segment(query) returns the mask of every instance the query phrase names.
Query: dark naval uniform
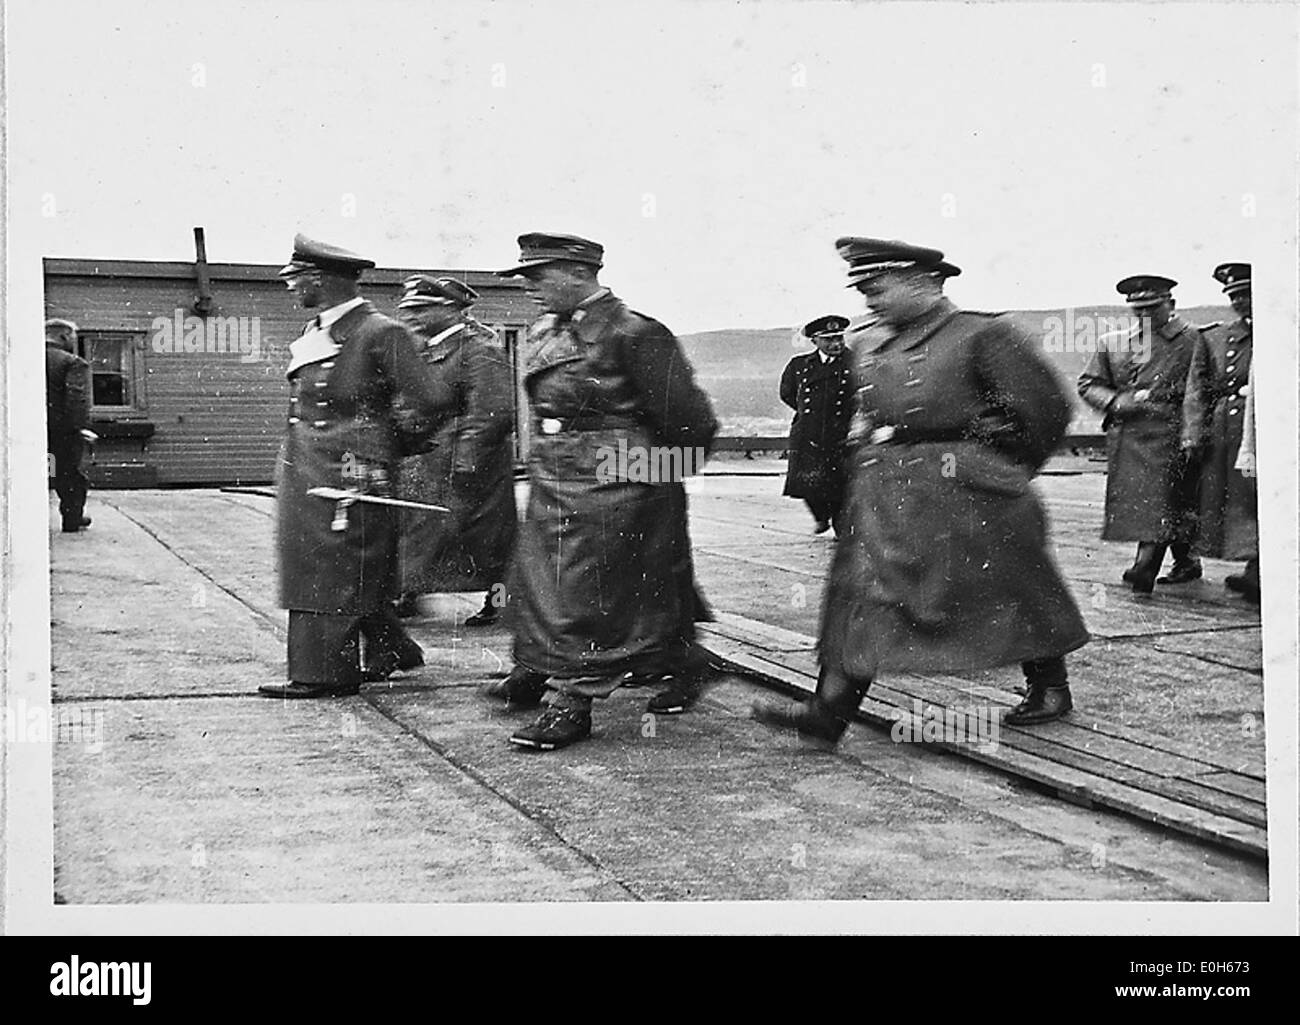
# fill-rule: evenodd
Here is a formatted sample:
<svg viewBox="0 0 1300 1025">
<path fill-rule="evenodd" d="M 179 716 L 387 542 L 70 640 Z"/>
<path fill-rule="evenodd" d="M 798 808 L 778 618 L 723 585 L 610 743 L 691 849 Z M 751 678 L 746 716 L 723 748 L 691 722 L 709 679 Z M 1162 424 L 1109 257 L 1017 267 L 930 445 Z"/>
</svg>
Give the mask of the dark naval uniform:
<svg viewBox="0 0 1300 1025">
<path fill-rule="evenodd" d="M 1258 537 L 1256 483 L 1232 468 L 1242 439 L 1248 379 L 1252 356 L 1252 324 L 1241 320 L 1200 334 L 1196 341 L 1190 365 L 1183 408 L 1183 437 L 1186 444 L 1201 449 L 1200 516 L 1196 549 L 1206 556 L 1228 559 L 1248 559 L 1258 555 Z"/>
<path fill-rule="evenodd" d="M 400 442 L 394 412 L 398 399 L 433 426 L 451 411 L 455 396 L 426 369 L 407 330 L 359 298 L 324 311 L 291 347 L 290 400 L 285 437 L 277 467 L 277 533 L 281 605 L 289 610 L 288 675 L 293 684 L 306 686 L 303 693 L 276 687 L 260 688 L 273 696 L 320 696 L 324 693 L 355 693 L 364 676 L 360 666 L 359 636 L 367 638 L 366 660 L 377 677 L 422 663 L 419 646 L 405 634 L 391 609 L 396 583 L 398 522 L 395 508 L 366 502 L 344 503 L 307 494 L 310 488 L 325 486 L 391 499 Z M 293 262 L 281 273 L 288 278 L 313 266 L 350 266 L 332 247 L 300 239 Z M 341 316 L 321 328 L 315 325 L 341 312 Z"/>
<path fill-rule="evenodd" d="M 399 548 L 400 588 L 403 595 L 470 590 L 488 590 L 504 582 L 517 528 L 512 445 L 514 388 L 509 360 L 490 330 L 472 319 L 462 320 L 432 337 L 422 338 L 421 356 L 455 394 L 454 414 L 431 436 L 427 452 L 402 460 L 398 489 L 402 497 L 451 508 L 451 515 L 408 510 L 402 513 L 402 534 Z M 422 278 L 409 287 L 398 308 L 421 302 L 432 289 L 450 290 L 453 285 Z M 461 308 L 467 309 L 478 296 L 457 281 L 465 293 Z"/>
<path fill-rule="evenodd" d="M 1168 545 L 1175 547 L 1175 567 L 1188 566 L 1199 577 L 1201 568 L 1187 554 L 1196 535 L 1197 466 L 1181 450 L 1183 400 L 1193 352 L 1200 332 L 1173 313 L 1167 323 L 1153 331 L 1144 324 L 1125 333 L 1108 335 L 1098 340 L 1098 348 L 1078 380 L 1078 393 L 1086 403 L 1104 414 L 1103 427 L 1107 435 L 1107 480 L 1102 540 L 1141 542 L 1136 564 L 1125 577 L 1140 591 L 1148 591 Z M 1170 279 L 1142 276 L 1123 280 L 1118 287 L 1138 309 L 1169 297 Z"/>
<path fill-rule="evenodd" d="M 1258 601 L 1258 521 L 1256 477 L 1244 475 L 1238 465 L 1248 421 L 1252 375 L 1253 323 L 1250 311 L 1250 265 L 1242 263 L 1221 264 L 1213 273 L 1242 315 L 1229 325 L 1203 330 L 1193 351 L 1183 408 L 1183 445 L 1199 455 L 1202 469 L 1199 498 L 1200 517 L 1196 549 L 1206 556 L 1247 561 L 1245 573 L 1227 577 L 1228 586 Z"/>
<path fill-rule="evenodd" d="M 796 412 L 789 433 L 787 471 L 783 495 L 804 499 L 821 529 L 837 519 L 842 504 L 845 482 L 844 448 L 852 407 L 852 390 L 850 360 L 845 354 L 828 355 L 819 350 L 791 358 L 782 375 L 779 389 L 781 401 Z M 808 330 L 841 334 L 848 325 L 848 318 L 830 317 L 811 322 L 803 331 L 804 337 L 812 337 Z"/>
</svg>

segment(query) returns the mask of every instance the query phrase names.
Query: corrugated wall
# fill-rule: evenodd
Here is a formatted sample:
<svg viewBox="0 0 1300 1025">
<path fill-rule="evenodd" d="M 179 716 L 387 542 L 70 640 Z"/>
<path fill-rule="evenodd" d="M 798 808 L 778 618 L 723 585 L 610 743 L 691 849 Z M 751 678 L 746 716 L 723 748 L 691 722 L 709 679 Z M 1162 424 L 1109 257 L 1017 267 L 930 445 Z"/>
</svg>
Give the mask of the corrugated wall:
<svg viewBox="0 0 1300 1025">
<path fill-rule="evenodd" d="M 52 273 L 46 268 L 46 316 L 70 318 L 86 330 L 141 332 L 143 336 L 142 413 L 129 415 L 153 421 L 157 430 L 148 443 L 147 462 L 157 468 L 159 484 L 265 483 L 271 481 L 286 414 L 288 390 L 284 374 L 288 344 L 298 336 L 309 315 L 295 306 L 292 296 L 274 274 L 275 268 L 241 268 L 243 280 L 212 277 L 213 317 L 246 319 L 248 345 L 256 328 L 257 358 L 239 352 L 161 352 L 155 342 L 155 317 L 175 323 L 176 312 L 193 317 L 194 281 L 179 277 L 116 276 L 101 262 L 96 273 Z M 498 295 L 486 295 L 474 314 L 485 322 L 527 323 L 536 313 L 522 293 L 507 288 Z M 399 291 L 400 272 L 375 272 L 385 277 L 362 291 L 383 312 L 391 314 Z M 472 275 L 474 286 L 482 291 L 493 284 L 488 276 Z M 265 280 L 247 280 L 250 273 L 265 274 Z"/>
</svg>

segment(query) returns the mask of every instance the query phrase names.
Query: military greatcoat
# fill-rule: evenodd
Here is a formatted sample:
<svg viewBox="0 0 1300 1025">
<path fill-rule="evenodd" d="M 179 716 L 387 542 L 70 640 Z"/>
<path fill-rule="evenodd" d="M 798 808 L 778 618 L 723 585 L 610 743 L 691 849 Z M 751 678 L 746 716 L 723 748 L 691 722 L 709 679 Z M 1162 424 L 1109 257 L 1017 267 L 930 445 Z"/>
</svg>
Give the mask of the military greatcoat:
<svg viewBox="0 0 1300 1025">
<path fill-rule="evenodd" d="M 1183 406 L 1183 441 L 1202 453 L 1199 501 L 1200 516 L 1196 549 L 1205 555 L 1231 559 L 1249 559 L 1258 556 L 1257 483 L 1234 468 L 1242 438 L 1247 411 L 1248 380 L 1252 357 L 1252 326 L 1241 319 L 1226 326 L 1202 331 L 1194 347 Z"/>
<path fill-rule="evenodd" d="M 852 678 L 873 678 L 880 669 L 953 670 L 995 666 L 1061 655 L 1086 643 L 1089 637 L 1076 605 L 1055 564 L 1049 544 L 1046 515 L 1030 481 L 1064 434 L 1072 413 L 1067 395 L 1028 337 L 1008 319 L 959 310 L 946 299 L 898 332 L 879 324 L 845 336 L 853 355 L 857 407 L 850 433 L 849 523 L 837 542 L 823 607 L 820 637 L 821 663 L 840 667 Z"/>
<path fill-rule="evenodd" d="M 514 389 L 509 359 L 489 330 L 473 321 L 459 324 L 423 342 L 422 356 L 457 395 L 454 416 L 444 422 L 428 443 L 429 451 L 403 460 L 398 481 L 401 497 L 451 508 L 451 515 L 404 510 L 399 555 L 401 593 L 424 593 L 485 589 L 502 580 L 513 548 L 517 519 L 514 491 L 514 460 L 512 440 Z"/>
<path fill-rule="evenodd" d="M 846 353 L 824 361 L 819 350 L 792 358 L 783 372 L 779 388 L 781 401 L 796 412 L 790 429 L 787 473 L 783 495 L 839 504 L 844 488 L 844 445 L 852 408 L 851 367 Z"/>
<path fill-rule="evenodd" d="M 1103 336 L 1078 382 L 1078 393 L 1089 405 L 1105 414 L 1102 425 L 1107 435 L 1108 468 L 1102 540 L 1168 543 L 1194 541 L 1196 526 L 1196 466 L 1181 455 L 1182 414 L 1187 377 L 1199 332 L 1175 315 L 1160 330 Z M 1118 395 L 1150 392 L 1145 408 L 1121 415 L 1112 408 Z"/>
<path fill-rule="evenodd" d="M 420 360 L 414 339 L 401 324 L 378 313 L 370 303 L 363 303 L 345 313 L 315 345 L 304 363 L 295 357 L 288 372 L 291 394 L 286 436 L 278 462 L 277 538 L 281 606 L 291 610 L 359 617 L 378 611 L 395 595 L 397 518 L 392 507 L 359 503 L 349 506 L 342 529 L 335 529 L 337 502 L 306 494 L 309 488 L 325 486 L 390 497 L 397 466 L 399 437 L 393 411 L 399 397 L 433 429 L 454 410 L 455 394 Z"/>
<path fill-rule="evenodd" d="M 630 310 L 606 292 L 565 322 L 548 313 L 530 331 L 525 354 L 525 377 L 533 429 L 528 459 L 529 499 L 518 536 L 506 615 L 514 633 L 514 658 L 519 665 L 558 678 L 664 673 L 680 670 L 691 654 L 700 602 L 693 583 L 683 474 L 698 469 L 718 430 L 709 399 L 699 386 L 678 341 L 661 323 Z"/>
</svg>

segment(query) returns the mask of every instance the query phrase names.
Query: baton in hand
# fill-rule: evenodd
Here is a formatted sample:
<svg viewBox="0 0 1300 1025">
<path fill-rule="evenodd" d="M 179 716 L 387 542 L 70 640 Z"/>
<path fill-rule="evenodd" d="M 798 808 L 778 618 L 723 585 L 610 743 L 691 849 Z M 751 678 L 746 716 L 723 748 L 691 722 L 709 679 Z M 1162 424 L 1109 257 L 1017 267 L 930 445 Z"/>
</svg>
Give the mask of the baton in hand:
<svg viewBox="0 0 1300 1025">
<path fill-rule="evenodd" d="M 359 492 L 330 487 L 315 487 L 307 490 L 308 495 L 334 500 L 337 502 L 334 518 L 330 528 L 335 531 L 345 530 L 347 526 L 347 507 L 354 503 L 373 504 L 446 513 L 452 512 L 449 508 L 437 505 L 364 494 Z"/>
</svg>

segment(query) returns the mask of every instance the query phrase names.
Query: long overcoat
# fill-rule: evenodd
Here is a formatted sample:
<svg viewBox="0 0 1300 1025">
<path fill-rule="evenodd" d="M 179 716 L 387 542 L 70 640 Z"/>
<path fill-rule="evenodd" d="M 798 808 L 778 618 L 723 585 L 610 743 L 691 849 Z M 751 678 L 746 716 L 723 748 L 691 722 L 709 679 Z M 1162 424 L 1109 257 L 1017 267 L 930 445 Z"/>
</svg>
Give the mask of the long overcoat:
<svg viewBox="0 0 1300 1025">
<path fill-rule="evenodd" d="M 560 678 L 669 672 L 680 669 L 693 652 L 694 624 L 702 609 L 691 571 L 684 476 L 699 470 L 718 428 L 712 408 L 676 338 L 661 323 L 630 310 L 612 295 L 604 292 L 564 323 L 548 313 L 529 332 L 525 357 L 525 378 L 533 429 L 528 459 L 529 499 L 517 541 L 506 617 L 514 633 L 514 658 L 519 665 Z"/>
<path fill-rule="evenodd" d="M 398 488 L 401 497 L 451 508 L 451 515 L 403 510 L 399 554 L 400 591 L 408 594 L 486 589 L 503 580 L 514 542 L 517 514 L 514 491 L 513 416 L 514 388 L 509 358 L 488 329 L 468 321 L 423 342 L 422 355 L 456 395 L 455 413 L 434 433 L 427 452 L 402 460 Z"/>
<path fill-rule="evenodd" d="M 400 325 L 365 303 L 347 312 L 324 333 L 314 332 L 315 343 L 303 361 L 295 356 L 289 368 L 290 400 L 285 436 L 277 466 L 277 538 L 281 606 L 292 610 L 358 616 L 377 611 L 395 595 L 398 520 L 392 507 L 359 502 L 348 507 L 343 525 L 335 501 L 306 494 L 310 487 L 328 486 L 391 498 L 397 465 L 399 438 L 393 412 L 398 401 L 417 411 L 431 430 L 453 411 L 455 396 L 420 359 L 414 338 Z"/>
<path fill-rule="evenodd" d="M 792 497 L 839 503 L 843 493 L 845 480 L 844 448 L 852 407 L 852 385 L 849 358 L 844 353 L 825 362 L 818 351 L 791 358 L 782 375 L 779 391 L 781 400 L 795 412 L 789 435 L 787 472 L 783 494 Z"/>
<path fill-rule="evenodd" d="M 1248 559 L 1258 556 L 1257 485 L 1254 479 L 1246 477 L 1234 468 L 1242 438 L 1247 411 L 1248 382 L 1252 356 L 1252 325 L 1240 320 L 1223 327 L 1202 331 L 1193 350 L 1183 408 L 1183 440 L 1202 451 L 1197 548 L 1203 555 L 1232 559 Z"/>
<path fill-rule="evenodd" d="M 1078 392 L 1087 404 L 1104 413 L 1108 460 L 1102 540 L 1169 543 L 1195 540 L 1197 467 L 1181 455 L 1183 401 L 1188 373 L 1199 332 L 1176 315 L 1162 328 L 1155 331 L 1138 330 L 1104 336 L 1079 379 Z M 1149 391 L 1147 408 L 1119 416 L 1111 408 L 1118 394 Z"/>
<path fill-rule="evenodd" d="M 897 333 L 881 325 L 850 333 L 857 404 L 850 432 L 849 524 L 837 541 L 823 606 L 819 649 L 823 665 L 838 666 L 855 678 L 872 678 L 881 669 L 952 671 L 1001 665 L 1064 654 L 1089 640 L 1078 609 L 1053 560 L 1045 513 L 1030 481 L 1064 434 L 1071 414 L 1068 396 L 1031 341 L 1009 319 L 960 311 L 946 299 Z"/>
</svg>

